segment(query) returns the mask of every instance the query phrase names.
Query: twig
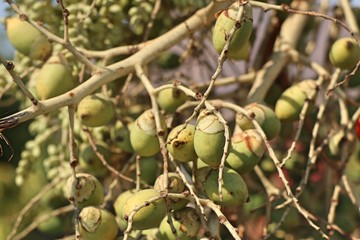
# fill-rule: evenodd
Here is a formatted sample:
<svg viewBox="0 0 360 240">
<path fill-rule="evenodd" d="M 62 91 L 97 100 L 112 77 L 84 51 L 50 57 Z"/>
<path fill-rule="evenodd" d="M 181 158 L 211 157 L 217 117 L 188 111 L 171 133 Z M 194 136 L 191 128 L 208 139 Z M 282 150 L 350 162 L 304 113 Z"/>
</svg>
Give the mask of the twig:
<svg viewBox="0 0 360 240">
<path fill-rule="evenodd" d="M 142 204 L 138 205 L 136 205 L 128 217 L 125 219 L 128 223 L 126 230 L 124 232 L 124 240 L 127 240 L 129 236 L 129 234 L 132 228 L 133 218 L 136 213 L 141 209 L 156 201 L 161 200 L 163 200 L 163 196 L 159 196 L 161 195 L 153 197 L 146 201 Z"/>
<path fill-rule="evenodd" d="M 38 101 L 33 95 L 27 88 L 20 77 L 17 74 L 14 70 L 15 66 L 13 63 L 14 62 L 7 61 L 3 58 L 0 55 L 0 60 L 3 65 L 9 73 L 14 81 L 19 86 L 21 90 L 25 95 L 32 103 L 34 106 L 38 106 Z M 1 126 L 0 128 L 1 130 Z"/>
<path fill-rule="evenodd" d="M 107 162 L 104 156 L 98 150 L 96 146 L 95 140 L 91 133 L 89 129 L 85 128 L 83 128 L 84 132 L 87 134 L 89 141 L 90 144 L 96 155 L 100 160 L 103 165 L 111 172 L 118 177 L 129 182 L 136 184 L 136 181 L 131 178 L 130 178 L 119 172 Z M 150 187 L 146 184 L 143 186 L 148 187 Z"/>
<path fill-rule="evenodd" d="M 141 176 L 140 163 L 140 158 L 141 158 L 138 154 L 135 159 L 136 171 L 136 191 L 139 191 L 140 189 Z"/>
<path fill-rule="evenodd" d="M 60 6 L 61 7 L 64 21 L 64 42 L 66 43 L 70 43 L 69 38 L 69 23 L 68 18 L 70 14 L 69 10 L 66 8 L 63 2 L 63 0 L 57 0 L 57 2 Z"/>
<path fill-rule="evenodd" d="M 106 195 L 105 194 L 103 202 L 100 207 L 105 208 L 108 203 L 112 200 L 113 196 L 113 191 L 116 186 L 120 183 L 118 178 L 114 178 L 112 182 L 109 185 Z"/>
<path fill-rule="evenodd" d="M 78 184 L 78 179 L 76 175 L 76 168 L 78 165 L 78 157 L 75 150 L 76 144 L 74 138 L 74 120 L 75 108 L 74 106 L 70 106 L 68 107 L 69 125 L 69 143 L 70 155 L 70 159 L 69 163 L 72 170 L 72 177 L 76 180 L 71 183 L 75 185 L 76 186 L 71 186 L 71 189 L 77 189 L 76 187 Z M 74 219 L 75 239 L 80 239 L 81 236 L 79 230 L 79 214 L 80 210 L 78 206 L 77 195 L 78 194 L 72 193 L 71 192 L 71 196 L 74 198 L 72 202 L 74 209 L 74 214 L 75 218 Z"/>
<path fill-rule="evenodd" d="M 328 224 L 327 228 L 328 228 L 330 237 L 332 234 L 333 236 L 333 231 L 331 227 L 331 224 L 333 224 L 335 219 L 335 214 L 336 208 L 338 204 L 339 200 L 339 196 L 341 191 L 341 186 L 338 184 L 336 184 L 336 185 L 333 192 L 331 199 L 331 203 L 327 218 Z"/>
<path fill-rule="evenodd" d="M 311 103 L 313 103 L 318 92 L 319 88 L 324 80 L 321 76 L 316 82 L 316 87 L 315 91 L 312 91 L 306 99 L 306 100 L 301 110 L 299 120 L 297 127 L 297 130 L 293 141 L 292 142 L 290 147 L 287 152 L 287 156 L 281 161 L 281 167 L 285 166 L 287 160 L 291 158 L 291 155 L 294 150 L 295 150 L 296 144 L 299 139 L 304 122 L 306 115 Z"/>
<path fill-rule="evenodd" d="M 226 227 L 234 239 L 238 240 L 242 240 L 241 239 L 238 234 L 236 228 L 234 228 L 224 214 L 221 212 L 220 207 L 210 200 L 206 199 L 199 198 L 199 200 L 202 206 L 203 205 L 209 207 L 217 216 L 220 223 Z M 191 199 L 194 197 L 192 196 L 187 194 L 183 195 L 185 194 L 168 193 L 168 196 L 171 198 L 182 198 Z"/>
<path fill-rule="evenodd" d="M 151 31 L 154 24 L 155 19 L 160 9 L 161 4 L 161 0 L 155 0 L 155 3 L 152 10 L 150 17 L 150 19 L 146 27 L 144 32 L 143 41 L 146 41 L 149 37 L 149 35 Z"/>
<path fill-rule="evenodd" d="M 316 141 L 320 125 L 320 121 L 322 118 L 328 101 L 329 97 L 330 96 L 326 95 L 323 103 L 320 105 L 319 110 L 317 115 L 317 119 L 312 131 L 312 137 L 310 143 L 310 148 L 308 154 L 308 161 L 304 176 L 296 190 L 299 194 L 300 193 L 304 190 L 304 188 L 307 184 L 308 179 L 310 174 L 310 172 L 316 161 L 316 157 L 314 157 L 315 145 L 315 141 Z M 340 71 L 338 68 L 334 73 L 328 86 L 328 89 L 332 88 L 335 84 L 338 78 Z"/>
<path fill-rule="evenodd" d="M 307 17 L 303 15 L 291 15 L 284 21 L 273 52 L 268 62 L 264 64 L 263 68 L 259 71 L 248 95 L 248 102 L 260 102 L 265 98 L 266 94 L 277 77 L 290 60 L 289 55 L 287 52 L 287 49 L 295 48 L 301 36 L 302 30 L 306 23 Z M 312 1 L 302 1 L 300 2 L 296 1 L 296 3 L 299 3 L 299 8 L 303 10 L 307 10 L 310 6 Z M 278 5 L 262 4 L 261 3 L 261 7 L 266 6 L 266 9 L 273 9 L 272 7 L 280 9 Z M 249 1 L 255 6 L 260 5 L 254 1 Z"/>
<path fill-rule="evenodd" d="M 223 171 L 225 166 L 225 162 L 227 157 L 229 153 L 229 148 L 231 143 L 229 127 L 228 127 L 227 123 L 220 113 L 212 106 L 207 102 L 205 102 L 206 108 L 212 111 L 217 117 L 224 128 L 224 133 L 225 143 L 223 149 L 223 154 L 221 158 L 219 168 L 218 183 L 218 187 L 219 199 L 221 203 L 223 200 L 222 190 L 223 186 Z"/>
<path fill-rule="evenodd" d="M 72 205 L 69 205 L 53 210 L 50 212 L 42 215 L 33 220 L 29 225 L 20 232 L 13 237 L 12 240 L 20 240 L 24 238 L 26 236 L 32 231 L 37 228 L 40 224 L 54 217 L 64 214 L 73 210 L 73 206 Z M 74 235 L 72 239 L 74 239 L 75 235 Z"/>
<path fill-rule="evenodd" d="M 168 186 L 168 162 L 169 162 L 167 149 L 166 148 L 166 143 L 164 139 L 164 135 L 166 135 L 166 129 L 163 129 L 163 127 L 161 123 L 161 118 L 160 113 L 155 94 L 155 90 L 147 76 L 145 74 L 143 68 L 139 65 L 135 65 L 136 73 L 139 78 L 147 91 L 149 96 L 150 96 L 152 109 L 152 113 L 154 114 L 157 134 L 160 146 L 160 150 L 162 155 L 163 161 L 163 172 L 165 177 L 164 178 L 164 185 L 167 190 Z"/>
</svg>

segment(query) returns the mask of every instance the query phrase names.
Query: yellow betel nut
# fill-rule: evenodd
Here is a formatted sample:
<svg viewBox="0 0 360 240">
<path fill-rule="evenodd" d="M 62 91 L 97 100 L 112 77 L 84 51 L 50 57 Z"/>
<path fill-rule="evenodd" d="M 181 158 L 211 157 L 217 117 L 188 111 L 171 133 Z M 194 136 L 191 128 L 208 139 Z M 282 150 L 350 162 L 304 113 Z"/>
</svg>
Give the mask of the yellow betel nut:
<svg viewBox="0 0 360 240">
<path fill-rule="evenodd" d="M 349 37 L 345 37 L 339 39 L 335 41 L 331 47 L 329 54 L 329 58 L 331 62 L 334 66 L 339 68 L 343 70 L 349 69 L 350 70 L 355 67 L 355 66 L 360 59 L 360 47 L 358 43 L 357 43 L 355 39 Z"/>
<path fill-rule="evenodd" d="M 304 80 L 290 87 L 284 91 L 276 103 L 275 108 L 275 113 L 278 119 L 285 121 L 294 121 L 299 118 L 300 113 L 305 102 L 307 98 L 311 98 L 315 94 L 316 88 L 316 81 L 309 79 L 308 80 Z"/>
<path fill-rule="evenodd" d="M 115 116 L 115 111 L 111 99 L 100 93 L 87 96 L 79 102 L 77 112 L 83 124 L 89 127 L 97 127 L 106 125 L 110 123 Z"/>
<path fill-rule="evenodd" d="M 53 56 L 43 65 L 39 72 L 37 76 L 35 85 L 38 97 L 42 100 L 45 100 L 57 96 L 66 92 L 70 90 L 75 86 L 75 82 L 73 77 L 71 73 L 71 69 L 68 63 L 63 57 L 59 56 Z"/>
<path fill-rule="evenodd" d="M 45 36 L 30 24 L 24 20 L 22 20 L 17 17 L 11 17 L 6 20 L 6 25 L 7 35 L 9 40 L 16 50 L 32 59 L 39 60 L 43 60 L 47 59 L 50 55 L 52 51 L 52 47 L 51 45 Z"/>
</svg>

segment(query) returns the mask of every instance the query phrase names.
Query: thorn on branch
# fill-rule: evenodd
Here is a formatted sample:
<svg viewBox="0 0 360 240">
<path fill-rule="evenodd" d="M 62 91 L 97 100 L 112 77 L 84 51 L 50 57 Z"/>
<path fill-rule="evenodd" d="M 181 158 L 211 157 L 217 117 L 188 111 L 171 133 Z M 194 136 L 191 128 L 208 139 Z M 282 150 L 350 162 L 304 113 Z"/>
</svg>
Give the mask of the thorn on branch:
<svg viewBox="0 0 360 240">
<path fill-rule="evenodd" d="M 28 16 L 25 14 L 20 14 L 19 17 L 21 21 L 27 21 L 28 20 Z"/>
<path fill-rule="evenodd" d="M 9 71 L 13 70 L 15 67 L 14 63 L 10 61 L 8 61 L 6 65 L 6 69 Z"/>
<path fill-rule="evenodd" d="M 201 92 L 197 92 L 195 96 L 196 100 L 201 100 L 203 96 Z"/>
</svg>

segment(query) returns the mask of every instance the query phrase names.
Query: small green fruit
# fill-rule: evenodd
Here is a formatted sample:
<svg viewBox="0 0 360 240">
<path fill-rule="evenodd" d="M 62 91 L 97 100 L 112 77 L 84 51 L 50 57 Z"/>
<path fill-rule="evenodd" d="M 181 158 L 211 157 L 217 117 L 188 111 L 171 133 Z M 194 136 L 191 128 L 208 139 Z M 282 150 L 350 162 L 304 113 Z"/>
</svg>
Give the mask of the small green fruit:
<svg viewBox="0 0 360 240">
<path fill-rule="evenodd" d="M 59 236 L 59 237 L 66 232 L 72 229 L 73 225 L 72 219 L 71 219 L 70 215 L 65 215 L 67 216 L 58 216 L 52 217 L 46 221 L 41 223 L 37 228 L 39 231 L 47 235 L 53 236 Z M 51 209 L 45 209 L 47 210 L 40 212 L 42 213 L 38 215 L 40 216 L 47 215 L 53 210 Z"/>
<path fill-rule="evenodd" d="M 341 38 L 334 42 L 330 49 L 329 56 L 331 62 L 334 66 L 344 70 L 348 69 L 349 70 L 355 67 L 355 66 L 360 59 L 360 47 L 356 41 L 355 39 L 348 37 L 343 37 L 345 38 Z"/>
<path fill-rule="evenodd" d="M 228 158 L 227 156 L 226 160 L 226 164 L 231 168 L 241 174 L 251 171 L 260 160 L 264 153 L 265 149 L 265 145 L 262 138 L 256 130 L 250 129 L 236 134 L 232 137 Z"/>
<path fill-rule="evenodd" d="M 275 108 L 275 113 L 277 117 L 281 120 L 290 121 L 294 121 L 298 118 L 306 99 L 311 97 L 316 89 L 316 84 L 314 80 L 304 80 L 287 89 L 283 92 L 280 98 L 277 102 Z"/>
<path fill-rule="evenodd" d="M 75 179 L 73 176 L 69 177 L 63 188 L 64 196 L 71 202 L 77 201 L 75 202 L 79 208 L 83 208 L 89 206 L 96 206 L 101 204 L 104 198 L 103 188 L 100 182 L 93 176 L 89 174 L 83 173 L 78 173 Z"/>
<path fill-rule="evenodd" d="M 43 206 L 45 206 L 51 209 L 56 209 L 65 206 L 69 204 L 68 200 L 64 198 L 64 194 L 63 190 L 66 179 L 65 179 L 59 183 L 48 192 L 41 198 L 40 203 Z"/>
<path fill-rule="evenodd" d="M 186 187 L 181 178 L 179 174 L 171 172 L 169 173 L 168 174 L 168 192 L 171 193 L 181 193 L 185 191 Z M 177 210 L 181 209 L 185 207 L 189 201 L 185 199 L 171 198 L 170 203 L 170 205 L 173 210 Z M 163 174 L 156 179 L 154 186 L 154 190 L 162 191 L 166 189 L 165 182 L 165 175 Z"/>
<path fill-rule="evenodd" d="M 198 117 L 195 131 L 194 136 L 194 148 L 197 155 L 202 161 L 209 165 L 213 167 L 219 167 L 223 153 L 223 148 L 225 144 L 224 127 L 216 115 L 207 110 L 203 110 Z"/>
<path fill-rule="evenodd" d="M 197 157 L 196 153 L 194 149 L 194 139 L 193 141 L 195 130 L 195 126 L 190 124 L 187 125 L 185 129 L 183 129 L 184 125 L 185 124 L 182 124 L 176 127 L 169 133 L 167 141 L 171 141 L 167 146 L 167 148 L 170 153 L 174 158 L 176 160 L 183 162 L 188 162 L 197 159 Z M 180 134 L 178 132 L 181 130 Z"/>
<path fill-rule="evenodd" d="M 160 148 L 160 144 L 157 136 L 157 132 L 154 113 L 153 115 L 152 110 L 147 110 L 137 118 L 134 125 L 130 130 L 130 141 L 133 148 L 136 153 L 141 156 L 145 157 L 152 156 L 159 152 Z M 161 120 L 162 129 L 166 132 L 167 128 L 164 120 L 161 115 Z"/>
<path fill-rule="evenodd" d="M 214 169 L 213 168 L 207 178 L 204 185 L 206 195 L 209 199 L 222 206 L 229 207 L 237 206 L 246 202 L 248 198 L 248 191 L 247 186 L 243 179 L 235 170 L 225 167 L 223 170 L 223 180 L 224 184 L 222 190 L 223 200 L 221 203 L 220 200 L 218 190 L 218 179 L 219 171 Z"/>
<path fill-rule="evenodd" d="M 107 172 L 107 168 L 103 165 L 101 161 L 96 154 L 91 146 L 86 144 L 86 146 L 81 146 L 81 149 L 79 159 L 79 165 L 82 170 L 95 176 L 104 176 Z M 104 143 L 100 144 L 99 142 L 96 146 L 96 147 L 99 153 L 102 154 L 107 162 L 111 159 L 111 154 L 110 150 L 106 147 Z"/>
<path fill-rule="evenodd" d="M 246 106 L 245 107 L 245 108 L 249 114 L 253 114 L 255 115 L 255 119 L 259 124 L 263 130 L 269 140 L 270 140 L 277 136 L 280 132 L 281 127 L 281 123 L 280 121 L 275 114 L 275 112 L 270 108 L 264 105 L 256 103 L 253 103 Z M 242 113 L 238 113 L 236 117 L 236 122 L 238 125 L 242 130 L 253 129 L 255 128 L 251 121 L 243 114 Z"/>
<path fill-rule="evenodd" d="M 144 189 L 146 190 L 141 190 L 136 193 L 127 200 L 124 206 L 123 211 L 123 215 L 124 219 L 128 219 L 128 218 L 135 208 L 146 203 L 149 203 L 134 214 L 132 225 L 133 229 L 139 230 L 143 230 L 158 227 L 163 218 L 165 217 L 167 209 L 164 199 L 160 199 L 150 203 L 148 201 L 152 198 L 159 196 L 159 192 L 153 189 Z"/>
<path fill-rule="evenodd" d="M 159 168 L 159 164 L 160 160 L 156 157 L 158 155 L 153 155 L 155 156 L 145 157 L 141 157 L 139 162 L 140 172 L 141 173 L 140 178 L 141 181 L 149 185 L 153 185 L 156 180 L 157 176 L 159 176 L 161 168 Z M 132 166 L 132 177 L 135 178 L 136 172 L 136 168 L 135 164 L 133 165 Z"/>
<path fill-rule="evenodd" d="M 84 98 L 79 102 L 77 112 L 82 122 L 85 126 L 92 127 L 97 127 L 109 124 L 115 116 L 115 111 L 111 99 L 106 96 L 100 93 L 89 95 Z"/>
<path fill-rule="evenodd" d="M 52 47 L 47 38 L 43 35 L 35 28 L 32 25 L 25 21 L 23 21 L 16 17 L 11 17 L 6 20 L 6 27 L 7 33 L 9 40 L 16 50 L 32 59 L 37 60 L 46 60 L 50 56 L 52 51 Z"/>
<path fill-rule="evenodd" d="M 180 64 L 180 57 L 178 54 L 170 52 L 165 52 L 161 54 L 157 61 L 157 62 L 161 68 L 166 69 L 173 69 L 179 66 Z"/>
<path fill-rule="evenodd" d="M 73 77 L 71 74 L 71 68 L 65 59 L 61 56 L 53 56 L 44 64 L 38 73 L 35 84 L 37 94 L 41 100 L 45 100 L 59 95 L 64 93 L 70 90 L 75 86 L 75 82 Z"/>
<path fill-rule="evenodd" d="M 157 96 L 157 100 L 159 107 L 165 111 L 165 113 L 174 113 L 178 107 L 185 103 L 187 99 L 187 97 L 185 93 L 181 90 L 177 88 L 167 88 L 160 91 L 159 92 Z"/>
<path fill-rule="evenodd" d="M 121 231 L 125 231 L 127 227 L 128 224 L 127 221 L 123 219 L 123 213 L 124 206 L 127 200 L 137 192 L 133 189 L 121 193 L 116 199 L 114 203 L 114 209 L 117 216 L 119 217 L 117 223 L 118 221 L 118 225 Z"/>
<path fill-rule="evenodd" d="M 176 235 L 183 240 L 190 240 L 195 239 L 199 232 L 201 225 L 199 216 L 193 208 L 188 207 L 181 210 L 172 213 L 172 222 L 176 231 Z M 177 240 L 169 224 L 166 216 L 162 221 L 159 228 L 159 240 Z"/>
<path fill-rule="evenodd" d="M 100 239 L 109 240 L 113 240 L 116 238 L 118 231 L 118 227 L 114 216 L 109 212 L 107 210 L 96 207 L 89 206 L 81 210 L 79 217 L 79 231 L 82 239 L 87 240 L 96 240 Z"/>
<path fill-rule="evenodd" d="M 112 139 L 115 141 L 115 145 L 124 151 L 124 152 L 131 153 L 134 151 L 130 141 L 130 129 L 129 131 L 130 125 L 134 124 L 134 122 L 129 123 L 127 127 L 123 125 L 124 124 L 120 121 L 117 121 L 114 128 L 112 129 L 111 134 Z"/>
<path fill-rule="evenodd" d="M 229 58 L 237 60 L 239 59 L 243 59 L 244 56 L 243 49 L 246 45 L 250 37 L 252 30 L 252 9 L 250 5 L 245 3 L 243 13 L 244 19 L 241 23 L 241 27 L 237 29 L 232 38 L 227 56 Z M 213 36 L 212 38 L 215 49 L 220 54 L 224 47 L 226 43 L 227 35 L 236 23 L 236 17 L 239 7 L 239 3 L 237 2 L 230 6 L 230 8 L 223 10 L 217 18 L 213 31 Z"/>
</svg>

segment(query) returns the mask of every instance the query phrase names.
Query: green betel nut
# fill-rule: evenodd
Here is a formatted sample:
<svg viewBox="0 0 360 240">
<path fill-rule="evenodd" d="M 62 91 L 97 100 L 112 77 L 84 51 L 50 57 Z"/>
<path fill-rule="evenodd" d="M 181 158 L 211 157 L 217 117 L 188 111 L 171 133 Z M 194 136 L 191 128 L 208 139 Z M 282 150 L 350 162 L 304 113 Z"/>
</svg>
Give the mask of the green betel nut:
<svg viewBox="0 0 360 240">
<path fill-rule="evenodd" d="M 223 149 L 225 144 L 224 127 L 216 115 L 207 110 L 203 110 L 200 114 L 197 120 L 194 137 L 194 148 L 197 155 L 203 162 L 213 167 L 219 167 L 223 153 Z"/>
<path fill-rule="evenodd" d="M 152 110 L 147 110 L 137 118 L 134 125 L 130 129 L 130 141 L 133 148 L 136 153 L 141 156 L 146 157 L 154 155 L 159 152 L 160 148 L 160 144 L 157 136 L 157 132 L 154 113 L 153 115 Z M 166 133 L 166 124 L 161 114 L 160 119 L 162 128 Z"/>
<path fill-rule="evenodd" d="M 167 88 L 162 90 L 158 93 L 157 100 L 157 101 L 161 109 L 162 109 L 167 113 L 174 113 L 178 107 L 185 103 L 187 99 L 187 97 L 185 93 L 181 90 L 176 88 Z"/>
<path fill-rule="evenodd" d="M 130 141 L 130 129 L 129 131 L 130 125 L 134 124 L 134 122 L 129 123 L 127 127 L 123 125 L 124 124 L 120 121 L 117 121 L 114 128 L 112 128 L 111 133 L 110 131 L 111 136 L 114 141 L 116 146 L 123 150 L 124 152 L 131 153 L 134 151 Z"/>
<path fill-rule="evenodd" d="M 185 191 L 186 187 L 181 178 L 179 174 L 171 172 L 172 173 L 168 173 L 168 188 L 167 188 L 169 193 L 181 193 Z M 171 198 L 170 201 L 170 205 L 173 210 L 177 210 L 181 209 L 185 207 L 189 201 L 185 199 Z M 165 175 L 163 174 L 156 179 L 154 186 L 154 189 L 158 191 L 162 191 L 166 189 L 165 182 Z"/>
<path fill-rule="evenodd" d="M 354 38 L 346 37 L 339 39 L 335 41 L 331 47 L 329 54 L 329 57 L 330 61 L 334 66 L 339 68 L 343 70 L 350 70 L 355 67 L 355 66 L 360 59 L 360 47 Z"/>
<path fill-rule="evenodd" d="M 235 134 L 232 138 L 228 158 L 227 156 L 226 161 L 227 166 L 228 166 L 236 171 L 241 174 L 251 171 L 260 160 L 264 153 L 265 149 L 265 145 L 262 138 L 256 130 L 251 129 Z"/>
<path fill-rule="evenodd" d="M 59 95 L 64 93 L 72 89 L 75 85 L 75 81 L 71 73 L 71 68 L 65 59 L 61 56 L 53 56 L 44 64 L 38 73 L 35 84 L 37 94 L 41 100 L 45 100 Z"/>
<path fill-rule="evenodd" d="M 256 103 L 252 103 L 244 107 L 245 108 L 249 115 L 254 115 L 256 120 L 259 124 L 263 130 L 269 140 L 270 140 L 276 137 L 280 132 L 281 127 L 281 123 L 272 109 L 264 105 Z M 236 117 L 236 122 L 239 127 L 243 130 L 252 129 L 256 128 L 255 127 L 251 121 L 251 120 L 247 118 L 244 114 L 240 113 L 238 113 Z"/>
<path fill-rule="evenodd" d="M 145 157 L 141 157 L 139 161 L 140 179 L 141 182 L 149 185 L 153 185 L 160 173 L 161 169 L 159 166 L 160 161 L 157 157 L 157 155 L 153 155 L 155 156 Z M 130 167 L 131 171 L 131 177 L 135 179 L 136 177 L 136 164 L 134 164 Z"/>
<path fill-rule="evenodd" d="M 100 239 L 107 240 L 115 240 L 118 232 L 118 227 L 115 218 L 111 213 L 104 209 L 96 207 L 90 206 L 81 210 L 79 217 L 79 231 L 82 239 L 87 240 L 96 240 Z"/>
<path fill-rule="evenodd" d="M 316 90 L 316 82 L 313 80 L 304 80 L 292 86 L 284 91 L 278 100 L 275 106 L 275 113 L 277 117 L 281 120 L 294 121 L 298 118 L 306 99 L 312 97 L 312 96 Z"/>
<path fill-rule="evenodd" d="M 108 124 L 112 121 L 115 116 L 115 111 L 111 99 L 104 95 L 100 93 L 89 95 L 82 99 L 78 104 L 77 113 L 81 120 L 82 124 L 89 127 L 96 127 L 103 126 Z"/>
<path fill-rule="evenodd" d="M 96 206 L 100 205 L 103 201 L 104 197 L 103 189 L 100 182 L 93 176 L 89 174 L 83 173 L 78 173 L 75 179 L 73 176 L 69 177 L 63 188 L 65 198 L 66 198 L 71 202 L 75 202 L 79 208 L 83 208 L 87 206 Z"/>
<path fill-rule="evenodd" d="M 229 46 L 227 57 L 233 59 L 242 59 L 244 54 L 242 49 L 247 43 L 250 37 L 252 30 L 252 9 L 249 3 L 243 5 L 243 16 L 240 28 L 238 28 L 234 34 Z M 216 20 L 216 22 L 213 31 L 213 36 L 212 38 L 213 44 L 217 52 L 220 54 L 224 47 L 226 43 L 227 36 L 231 29 L 235 26 L 237 13 L 239 9 L 239 3 L 237 2 L 230 6 L 230 8 L 226 9 L 220 13 Z"/>
<path fill-rule="evenodd" d="M 24 20 L 23 21 L 16 17 L 11 17 L 6 20 L 6 27 L 7 33 L 9 40 L 16 50 L 21 53 L 33 59 L 38 60 L 46 60 L 50 56 L 52 51 L 52 47 L 47 38 L 43 35 L 35 28 L 30 24 Z"/>
<path fill-rule="evenodd" d="M 167 141 L 171 141 L 172 142 L 168 143 L 167 148 L 169 152 L 174 158 L 176 160 L 183 162 L 188 162 L 197 159 L 197 156 L 194 147 L 194 140 L 195 126 L 190 124 L 188 124 L 183 130 L 184 124 L 183 124 L 176 127 L 169 133 Z"/>
<path fill-rule="evenodd" d="M 123 219 L 123 215 L 124 211 L 123 212 L 124 206 L 125 204 L 128 199 L 136 193 L 137 192 L 133 189 L 121 193 L 116 199 L 113 206 L 116 214 L 118 218 L 117 217 L 117 222 L 119 227 L 121 231 L 125 231 L 127 227 L 128 224 L 126 220 Z"/>
<path fill-rule="evenodd" d="M 172 222 L 176 231 L 176 234 L 180 240 L 190 240 L 194 239 L 199 234 L 200 226 L 201 228 L 200 218 L 196 212 L 193 208 L 188 207 L 181 210 L 173 212 L 171 215 L 172 217 Z M 159 240 L 175 240 L 177 239 L 172 231 L 166 216 L 162 221 L 159 228 Z"/>
<path fill-rule="evenodd" d="M 231 207 L 240 205 L 246 202 L 248 198 L 248 191 L 247 186 L 243 179 L 235 170 L 225 167 L 223 170 L 223 183 L 222 193 L 223 199 L 221 202 L 220 199 L 218 190 L 218 179 L 219 171 L 213 169 L 208 176 L 204 184 L 205 192 L 208 198 L 218 204 L 225 207 Z"/>
<path fill-rule="evenodd" d="M 137 211 L 134 215 L 132 219 L 132 228 L 138 230 L 143 230 L 158 227 L 163 218 L 165 217 L 167 209 L 164 199 L 159 199 L 150 203 L 149 200 L 155 197 L 159 197 L 159 191 L 152 189 L 144 189 L 146 190 L 141 190 L 136 193 L 127 200 L 124 206 L 123 211 L 123 217 L 126 221 L 133 211 L 140 206 L 144 206 Z M 146 206 L 143 205 L 146 204 Z"/>
</svg>

